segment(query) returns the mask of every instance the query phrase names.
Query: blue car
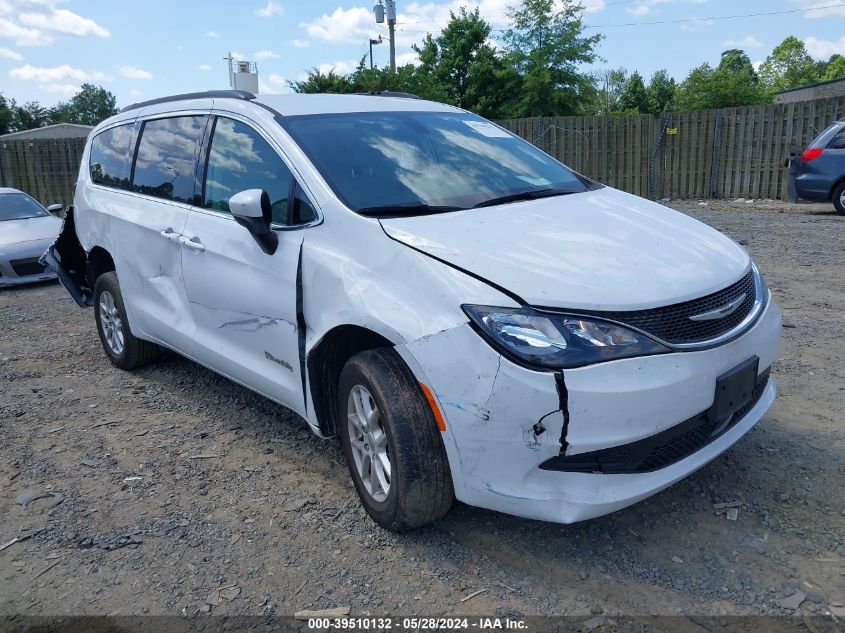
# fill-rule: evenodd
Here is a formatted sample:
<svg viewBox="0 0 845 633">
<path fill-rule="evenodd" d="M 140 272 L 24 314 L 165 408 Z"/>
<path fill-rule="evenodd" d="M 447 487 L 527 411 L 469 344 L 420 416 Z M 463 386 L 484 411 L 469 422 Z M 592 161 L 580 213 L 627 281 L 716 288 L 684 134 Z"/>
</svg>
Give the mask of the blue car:
<svg viewBox="0 0 845 633">
<path fill-rule="evenodd" d="M 797 192 L 800 197 L 808 200 L 825 201 L 832 201 L 839 214 L 845 214 L 845 118 L 828 126 L 809 146 L 802 154 L 801 170 L 795 181 Z"/>
</svg>

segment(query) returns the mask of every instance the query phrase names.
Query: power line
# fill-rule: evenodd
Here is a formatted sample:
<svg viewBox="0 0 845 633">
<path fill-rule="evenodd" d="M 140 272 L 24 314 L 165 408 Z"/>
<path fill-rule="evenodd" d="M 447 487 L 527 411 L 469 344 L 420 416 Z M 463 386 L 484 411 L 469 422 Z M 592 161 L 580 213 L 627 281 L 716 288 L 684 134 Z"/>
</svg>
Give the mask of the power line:
<svg viewBox="0 0 845 633">
<path fill-rule="evenodd" d="M 655 25 L 668 24 L 675 24 L 693 22 L 726 20 L 757 17 L 800 13 L 831 8 L 845 8 L 845 4 L 837 3 L 836 4 L 822 5 L 801 9 L 797 9 L 734 15 L 683 19 L 675 20 L 660 20 L 645 22 L 638 22 L 607 24 L 584 25 L 584 28 L 602 28 Z"/>
<path fill-rule="evenodd" d="M 584 24 L 583 29 L 591 29 L 658 25 L 677 24 L 695 22 L 707 22 L 738 19 L 802 13 L 832 8 L 845 8 L 841 2 L 836 4 L 820 5 L 801 9 L 797 9 L 722 16 L 691 18 L 671 20 L 661 20 L 618 23 L 596 24 Z M 629 4 L 633 2 L 639 2 L 643 0 L 618 0 L 605 6 L 616 4 Z M 399 29 L 405 33 L 427 33 L 427 30 L 417 30 Z M 406 22 L 402 24 L 422 24 L 427 23 L 438 24 L 438 21 Z M 490 29 L 494 32 L 503 32 L 508 29 Z"/>
</svg>

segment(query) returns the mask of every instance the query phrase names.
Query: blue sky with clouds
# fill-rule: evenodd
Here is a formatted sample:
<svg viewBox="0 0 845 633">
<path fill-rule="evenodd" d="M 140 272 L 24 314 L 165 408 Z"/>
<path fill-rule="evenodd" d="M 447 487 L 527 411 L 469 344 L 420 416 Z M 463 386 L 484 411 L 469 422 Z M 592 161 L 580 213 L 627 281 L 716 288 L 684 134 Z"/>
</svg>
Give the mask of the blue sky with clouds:
<svg viewBox="0 0 845 633">
<path fill-rule="evenodd" d="M 373 21 L 371 3 L 352 0 L 314 0 L 310 2 L 287 0 L 149 0 L 142 2 L 91 0 L 0 0 L 0 92 L 19 101 L 38 100 L 48 105 L 70 97 L 82 82 L 99 83 L 115 93 L 120 104 L 174 93 L 228 87 L 226 52 L 257 62 L 262 92 L 286 92 L 286 80 L 299 78 L 311 67 L 348 72 L 368 51 L 367 39 L 387 32 Z M 597 51 L 605 59 L 594 68 L 626 66 L 647 76 L 664 67 L 681 80 L 690 68 L 705 61 L 716 64 L 723 49 L 734 47 L 744 48 L 753 61 L 762 61 L 785 36 L 794 35 L 805 41 L 812 55 L 824 59 L 836 52 L 845 54 L 845 0 L 583 0 L 585 23 L 606 36 Z M 398 0 L 397 56 L 400 63 L 414 60 L 411 44 L 422 39 L 427 31 L 436 33 L 448 22 L 449 11 L 461 6 L 478 7 L 494 28 L 494 38 L 506 25 L 506 8 L 517 0 Z M 387 65 L 387 44 L 375 47 L 375 64 Z M 724 17 L 775 12 L 784 13 L 751 17 Z"/>
</svg>

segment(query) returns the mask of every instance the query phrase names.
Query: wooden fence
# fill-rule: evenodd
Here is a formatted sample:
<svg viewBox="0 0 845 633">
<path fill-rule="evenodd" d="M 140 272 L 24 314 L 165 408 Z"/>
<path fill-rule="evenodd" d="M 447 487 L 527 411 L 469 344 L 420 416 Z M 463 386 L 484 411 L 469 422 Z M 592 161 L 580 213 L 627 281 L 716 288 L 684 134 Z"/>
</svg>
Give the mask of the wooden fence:
<svg viewBox="0 0 845 633">
<path fill-rule="evenodd" d="M 72 203 L 72 188 L 77 179 L 85 141 L 84 137 L 59 139 L 0 140 L 0 186 L 17 188 L 30 194 L 45 206 L 56 203 L 68 205 Z"/>
<path fill-rule="evenodd" d="M 790 151 L 801 151 L 823 129 L 833 121 L 845 117 L 845 96 L 827 99 L 763 106 L 664 114 L 660 116 L 634 115 L 605 117 L 589 116 L 522 119 L 499 121 L 502 126 L 519 135 L 579 172 L 611 186 L 648 198 L 785 198 L 787 173 L 782 162 Z"/>
<path fill-rule="evenodd" d="M 608 185 L 648 198 L 785 198 L 787 174 L 781 163 L 789 151 L 801 151 L 828 123 L 845 116 L 845 96 L 818 100 L 764 106 L 650 115 L 558 117 L 506 120 L 499 123 L 578 171 Z M 0 186 L 9 186 L 24 190 L 46 205 L 58 202 L 70 204 L 72 187 L 76 180 L 85 139 L 0 140 Z"/>
</svg>

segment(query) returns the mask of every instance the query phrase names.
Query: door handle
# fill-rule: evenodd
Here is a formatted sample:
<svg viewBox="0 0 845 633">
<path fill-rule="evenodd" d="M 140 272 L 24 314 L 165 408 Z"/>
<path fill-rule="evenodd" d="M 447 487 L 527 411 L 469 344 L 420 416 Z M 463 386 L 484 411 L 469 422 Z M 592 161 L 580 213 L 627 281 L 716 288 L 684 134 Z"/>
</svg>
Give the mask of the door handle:
<svg viewBox="0 0 845 633">
<path fill-rule="evenodd" d="M 202 252 L 206 250 L 204 244 L 200 241 L 199 237 L 195 236 L 190 238 L 183 235 L 179 237 L 179 242 L 185 246 L 195 251 Z"/>
<path fill-rule="evenodd" d="M 179 241 L 179 238 L 182 237 L 180 233 L 175 232 L 170 226 L 167 229 L 160 231 L 160 235 L 165 238 L 172 241 Z"/>
</svg>

